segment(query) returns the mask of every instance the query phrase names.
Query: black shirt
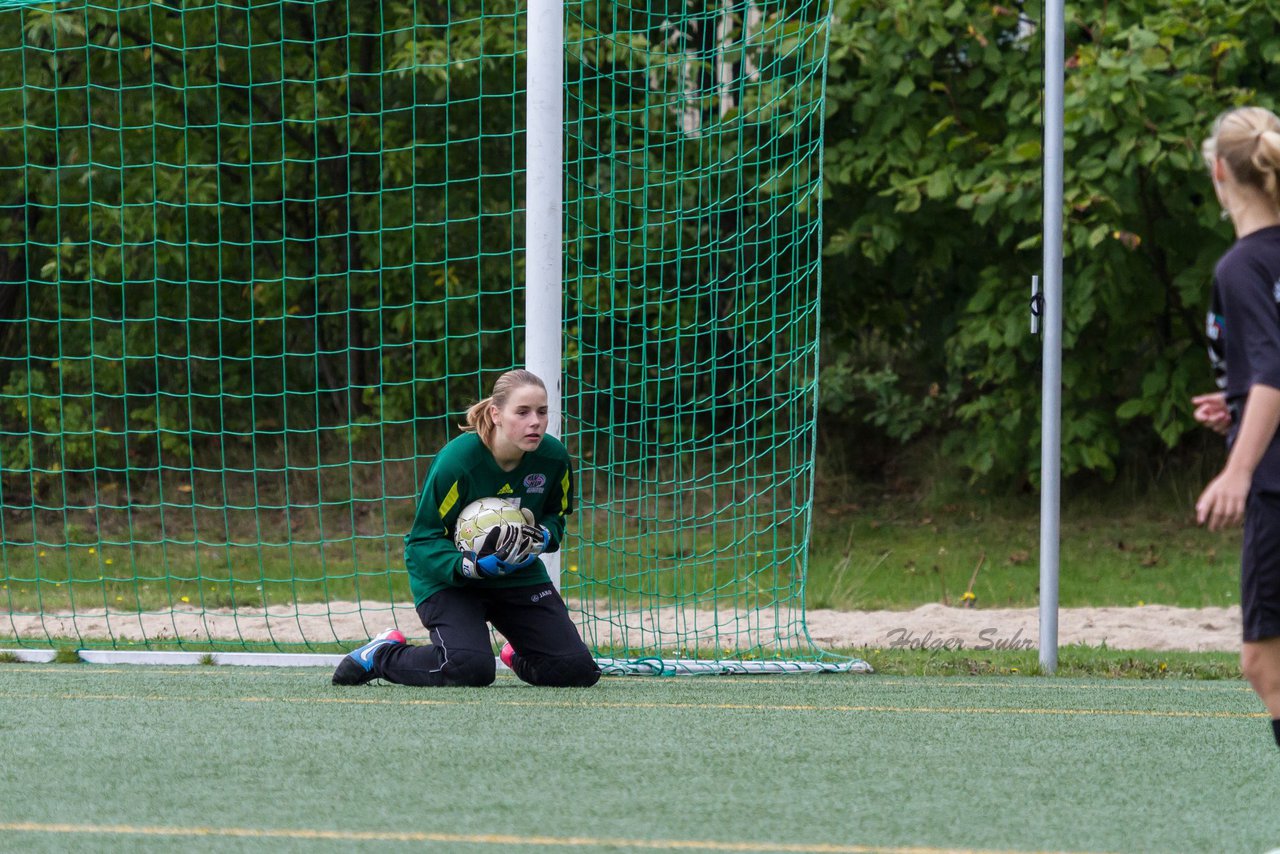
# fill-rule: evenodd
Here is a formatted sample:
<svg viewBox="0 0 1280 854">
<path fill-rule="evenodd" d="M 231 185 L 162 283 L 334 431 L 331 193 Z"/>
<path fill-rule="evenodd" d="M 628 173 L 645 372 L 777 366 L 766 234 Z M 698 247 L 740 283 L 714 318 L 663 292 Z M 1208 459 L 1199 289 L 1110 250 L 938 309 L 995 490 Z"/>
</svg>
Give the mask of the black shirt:
<svg viewBox="0 0 1280 854">
<path fill-rule="evenodd" d="M 1237 240 L 1216 264 L 1211 310 L 1207 321 L 1211 360 L 1234 416 L 1228 445 L 1234 442 L 1245 400 L 1253 385 L 1260 384 L 1280 390 L 1280 225 L 1253 232 Z M 1253 488 L 1280 492 L 1280 434 L 1278 430 L 1254 473 Z"/>
</svg>

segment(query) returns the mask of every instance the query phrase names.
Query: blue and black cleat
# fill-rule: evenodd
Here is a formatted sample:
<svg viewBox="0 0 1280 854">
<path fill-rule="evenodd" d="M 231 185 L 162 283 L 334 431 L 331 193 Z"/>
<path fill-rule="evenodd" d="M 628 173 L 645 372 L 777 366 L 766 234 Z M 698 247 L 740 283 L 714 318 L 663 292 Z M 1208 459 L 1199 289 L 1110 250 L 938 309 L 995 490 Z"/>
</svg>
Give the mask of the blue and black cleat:
<svg viewBox="0 0 1280 854">
<path fill-rule="evenodd" d="M 338 665 L 333 674 L 332 681 L 334 685 L 360 685 L 372 680 L 375 676 L 373 669 L 375 656 L 378 650 L 390 644 L 403 644 L 407 642 L 405 637 L 398 629 L 390 628 L 380 633 L 367 643 L 346 655 Z"/>
</svg>

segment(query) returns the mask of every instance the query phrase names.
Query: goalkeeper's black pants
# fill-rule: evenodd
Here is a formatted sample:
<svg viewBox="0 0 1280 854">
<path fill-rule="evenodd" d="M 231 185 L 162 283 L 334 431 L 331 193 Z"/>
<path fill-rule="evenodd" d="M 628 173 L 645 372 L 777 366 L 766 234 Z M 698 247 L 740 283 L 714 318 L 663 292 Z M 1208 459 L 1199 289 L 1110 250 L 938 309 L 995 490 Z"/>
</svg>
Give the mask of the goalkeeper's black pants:
<svg viewBox="0 0 1280 854">
<path fill-rule="evenodd" d="M 533 685 L 589 687 L 599 681 L 600 671 L 569 616 L 566 605 L 551 583 L 502 588 L 469 587 L 449 588 L 439 591 L 417 606 L 419 616 L 430 633 L 432 645 L 389 644 L 377 650 L 372 673 L 392 683 L 423 686 L 485 686 L 495 680 L 496 664 L 488 623 L 493 625 L 516 650 L 511 667 L 519 678 Z"/>
</svg>

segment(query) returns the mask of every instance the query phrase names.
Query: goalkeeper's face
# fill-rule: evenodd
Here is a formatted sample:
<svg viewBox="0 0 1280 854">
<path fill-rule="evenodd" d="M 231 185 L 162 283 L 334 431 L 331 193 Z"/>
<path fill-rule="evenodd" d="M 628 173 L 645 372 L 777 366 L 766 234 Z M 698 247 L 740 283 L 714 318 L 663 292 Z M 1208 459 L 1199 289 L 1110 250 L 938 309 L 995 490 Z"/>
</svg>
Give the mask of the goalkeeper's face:
<svg viewBox="0 0 1280 854">
<path fill-rule="evenodd" d="M 548 425 L 548 404 L 545 390 L 535 385 L 526 385 L 513 390 L 502 408 L 494 407 L 492 412 L 498 436 L 498 441 L 524 452 L 535 450 L 541 442 Z"/>
</svg>

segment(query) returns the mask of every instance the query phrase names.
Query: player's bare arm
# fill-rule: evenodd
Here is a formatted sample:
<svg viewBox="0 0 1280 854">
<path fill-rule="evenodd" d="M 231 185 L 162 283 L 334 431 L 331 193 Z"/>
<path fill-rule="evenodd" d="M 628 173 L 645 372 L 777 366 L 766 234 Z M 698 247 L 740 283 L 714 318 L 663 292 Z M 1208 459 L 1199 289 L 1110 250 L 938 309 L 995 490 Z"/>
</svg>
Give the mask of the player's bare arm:
<svg viewBox="0 0 1280 854">
<path fill-rule="evenodd" d="M 1197 502 L 1197 522 L 1214 530 L 1239 523 L 1243 517 L 1245 505 L 1254 471 L 1271 441 L 1280 422 L 1280 389 L 1257 384 L 1250 388 L 1239 433 L 1223 470 L 1206 488 Z"/>
</svg>

